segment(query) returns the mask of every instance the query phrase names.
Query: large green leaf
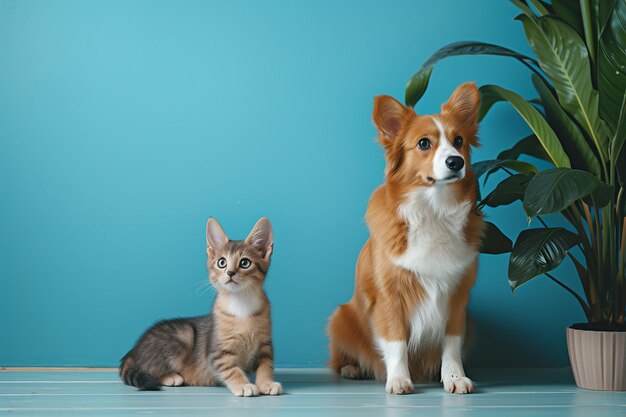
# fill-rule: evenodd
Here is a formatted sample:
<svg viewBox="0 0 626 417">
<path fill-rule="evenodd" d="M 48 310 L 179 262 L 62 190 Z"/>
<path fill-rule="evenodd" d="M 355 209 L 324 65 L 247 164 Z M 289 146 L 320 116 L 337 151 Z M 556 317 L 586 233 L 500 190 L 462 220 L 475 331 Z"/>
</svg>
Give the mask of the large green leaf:
<svg viewBox="0 0 626 417">
<path fill-rule="evenodd" d="M 591 0 L 593 8 L 598 20 L 598 41 L 605 28 L 613 11 L 616 7 L 616 3 L 624 0 Z"/>
<path fill-rule="evenodd" d="M 580 168 L 589 170 L 597 176 L 600 176 L 601 170 L 599 162 L 579 128 L 566 112 L 562 108 L 553 94 L 541 78 L 533 75 L 532 80 L 535 87 L 540 96 L 547 119 L 557 134 L 574 168 Z"/>
<path fill-rule="evenodd" d="M 518 200 L 522 200 L 524 196 L 527 185 L 534 174 L 527 175 L 525 174 L 516 174 L 504 179 L 498 184 L 491 193 L 490 193 L 480 202 L 480 206 L 486 205 L 490 207 L 496 207 L 510 204 Z"/>
<path fill-rule="evenodd" d="M 487 254 L 501 254 L 510 252 L 512 248 L 512 241 L 496 226 L 490 222 L 485 222 L 486 224 L 485 232 L 481 244 L 480 253 Z"/>
<path fill-rule="evenodd" d="M 594 191 L 599 184 L 599 180 L 592 174 L 588 172 L 580 170 L 561 168 L 556 168 L 541 172 L 532 178 L 526 189 L 523 206 L 527 214 L 530 218 L 534 217 L 539 214 L 547 214 L 559 212 L 571 205 L 575 201 L 588 195 Z"/>
<path fill-rule="evenodd" d="M 518 141 L 514 146 L 499 153 L 497 159 L 518 159 L 523 154 L 528 155 L 543 160 L 551 162 L 551 159 L 535 135 L 531 134 Z"/>
<path fill-rule="evenodd" d="M 407 84 L 405 91 L 405 102 L 407 106 L 413 107 L 423 95 L 427 88 L 433 68 L 439 61 L 448 57 L 464 55 L 491 55 L 512 57 L 518 60 L 535 72 L 539 72 L 532 65 L 538 64 L 533 58 L 516 52 L 507 48 L 492 44 L 474 41 L 465 41 L 450 44 L 440 49 L 433 54 L 411 78 Z"/>
<path fill-rule="evenodd" d="M 509 261 L 508 278 L 513 291 L 521 285 L 536 277 L 554 269 L 563 261 L 569 250 L 579 242 L 579 236 L 563 228 L 542 228 L 538 229 L 528 229 L 521 232 L 516 241 L 513 247 Z"/>
<path fill-rule="evenodd" d="M 488 160 L 477 162 L 471 165 L 477 180 L 483 175 L 486 174 L 488 175 L 500 169 L 505 168 L 510 169 L 517 172 L 529 174 L 538 172 L 537 168 L 533 165 L 526 162 L 509 159 L 498 159 L 494 160 Z"/>
<path fill-rule="evenodd" d="M 599 110 L 600 117 L 608 124 L 610 130 L 609 135 L 615 135 L 623 97 L 626 90 L 626 0 L 618 0 L 612 3 L 608 1 L 600 3 L 600 12 L 608 17 L 599 41 L 598 60 L 598 87 L 600 95 Z M 625 136 L 626 125 L 618 135 Z"/>
<path fill-rule="evenodd" d="M 523 118 L 534 133 L 550 157 L 551 161 L 558 167 L 571 167 L 570 162 L 562 146 L 553 130 L 538 110 L 536 109 L 522 97 L 511 91 L 495 85 L 487 85 L 480 87 L 481 99 L 481 107 L 479 111 L 479 119 L 482 119 L 493 105 L 497 102 L 502 101 L 508 101 Z"/>
<path fill-rule="evenodd" d="M 592 139 L 602 158 L 606 160 L 607 151 L 606 136 L 601 134 L 598 116 L 598 92 L 593 89 L 590 68 L 590 63 L 587 49 L 583 41 L 574 29 L 556 18 L 548 16 L 538 18 L 521 15 L 517 18 L 522 21 L 529 42 L 539 59 L 539 64 L 553 84 L 562 107 L 578 121 Z"/>
<path fill-rule="evenodd" d="M 593 206 L 599 208 L 607 206 L 611 200 L 613 196 L 614 192 L 614 188 L 607 184 L 603 182 L 599 182 L 597 186 L 594 191 L 583 199 L 589 206 Z"/>
<path fill-rule="evenodd" d="M 561 19 L 571 27 L 582 37 L 584 36 L 584 32 L 579 0 L 552 0 L 552 5 L 557 17 Z"/>
</svg>

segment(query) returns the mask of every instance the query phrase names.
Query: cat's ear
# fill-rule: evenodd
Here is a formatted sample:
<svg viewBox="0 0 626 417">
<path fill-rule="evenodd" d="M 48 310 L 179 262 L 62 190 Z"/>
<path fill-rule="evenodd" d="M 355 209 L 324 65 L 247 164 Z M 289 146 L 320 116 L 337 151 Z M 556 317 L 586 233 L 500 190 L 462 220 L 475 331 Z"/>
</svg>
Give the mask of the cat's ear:
<svg viewBox="0 0 626 417">
<path fill-rule="evenodd" d="M 262 217 L 255 225 L 246 239 L 246 242 L 260 249 L 264 258 L 269 259 L 273 250 L 273 233 L 270 221 L 266 217 Z"/>
<path fill-rule="evenodd" d="M 211 256 L 215 256 L 216 249 L 222 248 L 229 240 L 226 234 L 223 229 L 217 221 L 213 218 L 209 218 L 206 228 L 207 254 L 208 252 Z"/>
</svg>

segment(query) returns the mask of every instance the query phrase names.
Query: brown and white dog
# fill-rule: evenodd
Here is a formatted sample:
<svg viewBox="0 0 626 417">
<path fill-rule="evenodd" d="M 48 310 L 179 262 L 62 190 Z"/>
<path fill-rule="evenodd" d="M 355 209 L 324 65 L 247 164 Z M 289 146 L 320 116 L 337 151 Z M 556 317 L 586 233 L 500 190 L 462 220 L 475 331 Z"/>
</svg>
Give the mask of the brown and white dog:
<svg viewBox="0 0 626 417">
<path fill-rule="evenodd" d="M 328 329 L 330 337 L 330 367 L 347 378 L 367 378 L 386 379 L 386 392 L 393 394 L 414 393 L 413 383 L 437 375 L 440 369 L 444 390 L 460 394 L 472 392 L 473 383 L 465 374 L 462 362 L 462 347 L 466 324 L 466 309 L 477 272 L 478 254 L 484 223 L 476 204 L 475 176 L 470 167 L 470 148 L 477 145 L 479 93 L 475 83 L 466 83 L 458 87 L 438 115 L 419 115 L 389 96 L 375 97 L 373 116 L 386 157 L 385 183 L 373 192 L 366 214 L 370 235 L 357 260 L 355 291 L 351 301 L 338 307 L 331 317 Z"/>
</svg>

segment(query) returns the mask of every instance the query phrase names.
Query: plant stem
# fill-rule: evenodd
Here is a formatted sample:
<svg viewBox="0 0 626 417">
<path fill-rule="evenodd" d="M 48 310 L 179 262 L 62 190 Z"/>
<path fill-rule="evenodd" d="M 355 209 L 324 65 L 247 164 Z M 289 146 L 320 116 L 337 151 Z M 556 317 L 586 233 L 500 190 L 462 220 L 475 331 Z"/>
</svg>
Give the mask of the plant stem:
<svg viewBox="0 0 626 417">
<path fill-rule="evenodd" d="M 582 204 L 584 209 L 585 217 L 589 231 L 589 234 L 591 238 L 591 242 L 592 246 L 595 246 L 595 236 L 592 218 L 589 208 L 587 204 L 583 202 Z"/>
<path fill-rule="evenodd" d="M 617 317 L 617 322 L 624 325 L 624 305 L 626 288 L 624 286 L 624 265 L 626 265 L 626 248 L 626 216 L 622 223 L 622 237 L 620 245 L 620 252 L 617 257 L 619 265 L 619 268 L 615 282 L 615 289 L 617 301 L 616 303 Z"/>
<path fill-rule="evenodd" d="M 546 276 L 566 290 L 572 294 L 580 304 L 585 314 L 588 321 L 592 320 L 591 319 L 591 313 L 589 307 L 581 297 L 572 289 L 568 286 L 563 283 L 550 274 L 549 273 L 545 273 Z"/>
<path fill-rule="evenodd" d="M 542 218 L 541 218 L 542 217 L 537 215 L 536 217 L 545 228 L 549 228 L 549 227 L 546 223 Z"/>
<path fill-rule="evenodd" d="M 602 210 L 603 242 L 604 243 L 603 250 L 604 257 L 603 262 L 604 274 L 608 291 L 609 303 L 612 312 L 611 319 L 612 322 L 616 321 L 620 315 L 621 286 L 618 277 L 618 268 L 619 256 L 618 237 L 616 233 L 619 229 L 619 224 L 614 213 L 614 201 L 612 198 L 609 205 L 601 209 Z"/>
<path fill-rule="evenodd" d="M 585 294 L 585 298 L 586 298 L 593 312 L 594 305 L 597 301 L 595 294 L 590 293 L 589 282 L 589 272 L 575 256 L 570 252 L 568 252 L 568 256 L 574 264 L 576 268 L 579 278 L 580 282 Z"/>
<path fill-rule="evenodd" d="M 584 249 L 584 253 L 594 254 L 591 248 L 590 244 L 589 239 L 583 225 L 577 217 L 577 212 L 572 205 L 563 211 L 562 212 L 563 215 L 578 232 L 581 238 L 582 244 Z"/>
<path fill-rule="evenodd" d="M 588 300 L 591 307 L 591 316 L 590 321 L 597 321 L 600 317 L 600 312 L 598 302 L 598 289 L 596 286 L 596 281 L 590 278 L 597 275 L 596 267 L 598 262 L 594 251 L 590 243 L 589 237 L 586 232 L 580 218 L 583 217 L 578 208 L 573 204 L 562 212 L 562 213 L 567 220 L 576 228 L 581 239 L 583 247 L 583 253 L 588 272 L 587 277 L 587 285 L 589 289 L 589 298 Z M 586 287 L 584 283 L 582 287 Z"/>
<path fill-rule="evenodd" d="M 602 239 L 602 228 L 600 222 L 600 214 L 598 208 L 594 206 L 594 217 L 595 223 L 596 239 L 599 263 L 603 263 L 605 261 L 604 252 L 604 247 Z"/>
<path fill-rule="evenodd" d="M 501 167 L 502 170 L 506 172 L 509 176 L 513 176 L 514 175 L 511 171 L 504 167 Z"/>
</svg>

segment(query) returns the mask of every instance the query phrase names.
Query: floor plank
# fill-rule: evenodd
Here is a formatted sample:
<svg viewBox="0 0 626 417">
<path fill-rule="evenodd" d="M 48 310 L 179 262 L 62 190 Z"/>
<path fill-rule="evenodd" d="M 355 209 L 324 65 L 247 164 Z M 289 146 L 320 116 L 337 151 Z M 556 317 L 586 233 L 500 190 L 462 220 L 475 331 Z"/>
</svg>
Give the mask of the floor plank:
<svg viewBox="0 0 626 417">
<path fill-rule="evenodd" d="M 570 369 L 492 370 L 477 371 L 471 375 L 476 380 L 477 392 L 466 396 L 445 393 L 439 384 L 420 384 L 416 386 L 416 394 L 408 396 L 393 396 L 385 394 L 383 385 L 372 381 L 350 381 L 339 378 L 324 369 L 284 369 L 277 371 L 277 379 L 283 383 L 287 395 L 279 397 L 240 398 L 232 396 L 225 388 L 184 387 L 166 388 L 160 392 L 141 392 L 120 382 L 115 371 L 98 370 L 66 371 L 30 371 L 0 370 L 0 413 L 23 416 L 130 415 L 238 416 L 351 416 L 355 417 L 427 415 L 452 417 L 457 416 L 626 416 L 626 393 L 582 390 L 574 386 Z"/>
</svg>

